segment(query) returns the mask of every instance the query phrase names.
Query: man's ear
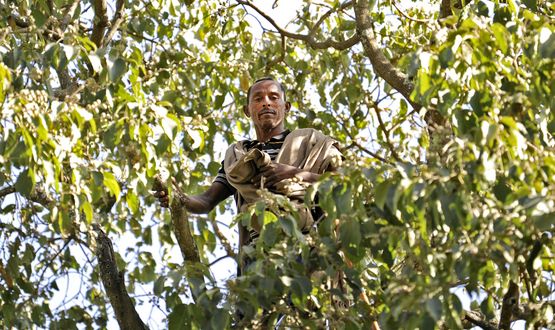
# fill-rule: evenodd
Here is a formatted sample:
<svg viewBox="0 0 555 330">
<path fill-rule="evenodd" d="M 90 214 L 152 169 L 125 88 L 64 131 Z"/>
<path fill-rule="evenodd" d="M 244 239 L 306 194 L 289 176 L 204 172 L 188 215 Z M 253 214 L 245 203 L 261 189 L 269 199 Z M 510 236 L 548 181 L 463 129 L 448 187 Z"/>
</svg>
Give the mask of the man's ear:
<svg viewBox="0 0 555 330">
<path fill-rule="evenodd" d="M 286 102 L 285 105 L 285 112 L 287 113 L 289 112 L 291 108 L 291 104 L 290 102 Z"/>
<path fill-rule="evenodd" d="M 250 118 L 250 115 L 248 111 L 248 105 L 243 105 L 243 111 L 246 116 L 246 117 Z"/>
</svg>

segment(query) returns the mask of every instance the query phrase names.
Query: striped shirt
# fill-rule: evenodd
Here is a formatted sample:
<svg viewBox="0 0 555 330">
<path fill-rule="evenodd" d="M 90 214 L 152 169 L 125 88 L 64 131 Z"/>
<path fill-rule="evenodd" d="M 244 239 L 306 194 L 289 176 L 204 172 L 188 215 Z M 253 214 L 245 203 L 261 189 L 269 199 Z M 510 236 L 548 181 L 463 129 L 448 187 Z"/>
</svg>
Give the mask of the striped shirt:
<svg viewBox="0 0 555 330">
<path fill-rule="evenodd" d="M 245 146 L 247 151 L 255 148 L 267 153 L 270 157 L 273 162 L 275 160 L 281 148 L 286 137 L 291 131 L 287 130 L 282 133 L 276 136 L 272 137 L 269 141 L 265 143 L 255 140 L 250 140 L 245 142 Z M 221 163 L 222 165 L 214 181 L 215 182 L 219 182 L 225 185 L 234 194 L 236 193 L 236 189 L 227 181 L 223 160 Z"/>
</svg>

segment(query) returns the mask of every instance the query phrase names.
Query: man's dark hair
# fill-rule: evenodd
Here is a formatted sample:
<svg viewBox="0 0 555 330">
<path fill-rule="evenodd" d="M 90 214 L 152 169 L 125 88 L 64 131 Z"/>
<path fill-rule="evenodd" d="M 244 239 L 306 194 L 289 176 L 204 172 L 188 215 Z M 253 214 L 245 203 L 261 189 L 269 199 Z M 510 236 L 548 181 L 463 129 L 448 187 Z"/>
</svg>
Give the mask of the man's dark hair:
<svg viewBox="0 0 555 330">
<path fill-rule="evenodd" d="M 247 104 L 249 103 L 251 91 L 252 87 L 259 82 L 264 81 L 272 81 L 276 83 L 279 87 L 283 94 L 284 100 L 284 101 L 288 101 L 286 99 L 286 90 L 284 85 L 283 84 L 272 77 L 264 77 L 256 80 L 249 88 L 247 94 Z"/>
</svg>

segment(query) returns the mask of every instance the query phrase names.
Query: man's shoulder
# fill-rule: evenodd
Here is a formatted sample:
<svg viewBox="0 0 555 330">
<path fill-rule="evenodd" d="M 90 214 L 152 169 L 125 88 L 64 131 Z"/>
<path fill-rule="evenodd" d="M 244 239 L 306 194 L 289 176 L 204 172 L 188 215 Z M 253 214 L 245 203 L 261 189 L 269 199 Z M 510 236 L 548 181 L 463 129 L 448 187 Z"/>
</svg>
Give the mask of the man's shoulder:
<svg viewBox="0 0 555 330">
<path fill-rule="evenodd" d="M 313 128 L 300 128 L 292 131 L 288 136 L 289 139 L 300 138 L 321 139 L 328 138 L 332 138 L 318 130 Z"/>
</svg>

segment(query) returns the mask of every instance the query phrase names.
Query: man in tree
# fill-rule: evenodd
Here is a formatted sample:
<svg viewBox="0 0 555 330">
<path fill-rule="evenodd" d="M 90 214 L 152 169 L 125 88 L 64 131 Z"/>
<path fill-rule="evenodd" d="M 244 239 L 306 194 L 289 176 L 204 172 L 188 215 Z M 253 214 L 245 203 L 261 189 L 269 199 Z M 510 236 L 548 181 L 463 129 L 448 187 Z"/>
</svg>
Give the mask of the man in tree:
<svg viewBox="0 0 555 330">
<path fill-rule="evenodd" d="M 301 203 L 306 187 L 319 179 L 323 172 L 334 170 L 341 160 L 341 155 L 334 140 L 313 129 L 298 129 L 291 132 L 284 127 L 284 121 L 292 106 L 286 99 L 285 86 L 272 78 L 263 78 L 256 81 L 249 89 L 247 95 L 247 103 L 243 108 L 244 114 L 252 120 L 256 133 L 256 140 L 247 140 L 232 144 L 228 149 L 217 177 L 208 189 L 199 195 L 186 196 L 184 205 L 187 210 L 194 213 L 206 213 L 211 211 L 217 204 L 234 194 L 238 210 L 243 212 L 253 203 L 260 199 L 260 188 L 266 188 L 271 192 L 288 196 L 299 205 L 301 222 L 299 224 L 301 230 L 306 230 L 311 226 L 315 217 L 314 210 L 309 210 Z M 240 246 L 247 244 L 258 235 L 258 229 L 253 218 L 253 230 L 241 227 L 239 233 Z M 160 190 L 154 194 L 160 201 L 162 206 L 169 207 L 168 191 Z"/>
</svg>

